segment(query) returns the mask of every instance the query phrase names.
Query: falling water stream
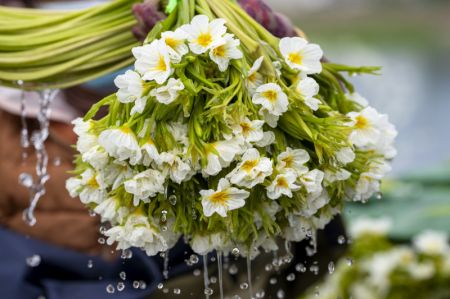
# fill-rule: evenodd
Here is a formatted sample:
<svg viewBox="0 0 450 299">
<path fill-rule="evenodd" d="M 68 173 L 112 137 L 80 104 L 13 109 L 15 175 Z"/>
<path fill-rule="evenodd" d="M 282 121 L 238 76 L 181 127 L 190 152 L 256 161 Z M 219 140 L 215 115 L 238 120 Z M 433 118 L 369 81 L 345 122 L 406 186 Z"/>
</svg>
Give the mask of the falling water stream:
<svg viewBox="0 0 450 299">
<path fill-rule="evenodd" d="M 217 254 L 218 271 L 219 287 L 220 295 L 220 299 L 222 299 L 224 298 L 223 287 L 223 265 L 222 256 L 223 256 L 222 252 L 218 251 Z"/>
<path fill-rule="evenodd" d="M 247 270 L 248 288 L 250 297 L 248 298 L 253 299 L 253 292 L 252 279 L 251 262 L 250 251 L 249 254 L 246 259 L 247 269 Z"/>
<path fill-rule="evenodd" d="M 203 265 L 204 271 L 203 275 L 204 281 L 204 290 L 205 298 L 208 299 L 210 298 L 210 295 L 212 295 L 212 289 L 209 288 L 209 284 L 208 267 L 208 259 L 207 255 L 204 255 L 202 256 L 203 260 Z"/>
<path fill-rule="evenodd" d="M 36 219 L 34 215 L 34 211 L 40 198 L 46 193 L 45 184 L 49 178 L 49 174 L 47 173 L 48 155 L 45 146 L 45 142 L 49 135 L 49 127 L 50 105 L 52 101 L 58 92 L 58 90 L 45 89 L 39 92 L 39 111 L 37 117 L 39 125 L 39 130 L 34 131 L 31 136 L 31 143 L 35 151 L 36 157 L 36 165 L 35 169 L 36 173 L 36 177 L 34 181 L 30 174 L 22 173 L 20 176 L 20 180 L 23 185 L 28 188 L 30 196 L 30 204 L 28 208 L 23 211 L 23 219 L 28 225 L 32 226 L 36 223 Z M 26 127 L 22 127 L 21 138 L 26 135 L 28 137 L 28 131 Z M 25 112 L 25 106 L 23 103 L 20 108 L 23 110 L 20 117 L 24 118 Z M 22 124 L 27 123 L 22 120 Z M 27 143 L 21 145 L 23 146 Z"/>
</svg>

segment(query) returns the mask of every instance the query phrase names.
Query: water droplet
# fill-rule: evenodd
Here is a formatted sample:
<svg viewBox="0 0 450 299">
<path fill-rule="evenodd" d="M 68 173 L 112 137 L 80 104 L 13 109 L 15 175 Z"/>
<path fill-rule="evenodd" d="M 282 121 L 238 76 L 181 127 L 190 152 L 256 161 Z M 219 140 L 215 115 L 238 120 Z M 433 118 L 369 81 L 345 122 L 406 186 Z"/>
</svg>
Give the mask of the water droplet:
<svg viewBox="0 0 450 299">
<path fill-rule="evenodd" d="M 117 290 L 120 292 L 124 290 L 125 288 L 125 284 L 122 282 L 118 282 L 117 285 Z"/>
<path fill-rule="evenodd" d="M 291 273 L 287 275 L 286 280 L 291 282 L 292 281 L 296 280 L 294 279 L 296 278 L 294 273 Z"/>
<path fill-rule="evenodd" d="M 92 260 L 88 260 L 87 267 L 91 269 L 92 267 L 93 269 L 93 261 Z"/>
<path fill-rule="evenodd" d="M 57 167 L 61 165 L 61 158 L 59 157 L 55 157 L 53 160 L 53 165 Z"/>
<path fill-rule="evenodd" d="M 113 285 L 112 284 L 108 284 L 106 288 L 107 293 L 112 294 L 115 292 L 115 289 Z"/>
<path fill-rule="evenodd" d="M 131 259 L 133 254 L 131 250 L 129 249 L 126 249 L 122 250 L 121 258 L 124 259 Z"/>
<path fill-rule="evenodd" d="M 345 243 L 346 240 L 344 236 L 342 235 L 338 236 L 338 240 L 337 238 L 338 244 L 339 244 L 341 245 Z"/>
<path fill-rule="evenodd" d="M 269 282 L 271 285 L 275 285 L 278 281 L 277 278 L 273 277 L 271 278 L 270 278 Z"/>
<path fill-rule="evenodd" d="M 189 261 L 193 266 L 193 264 L 197 264 L 199 262 L 199 258 L 196 254 L 192 254 L 189 259 Z"/>
<path fill-rule="evenodd" d="M 232 249 L 232 254 L 236 257 L 238 257 L 240 253 L 240 250 L 236 247 Z"/>
<path fill-rule="evenodd" d="M 383 196 L 382 192 L 377 192 L 375 196 L 376 199 L 381 200 Z"/>
<path fill-rule="evenodd" d="M 119 277 L 123 280 L 126 280 L 126 272 L 122 271 L 119 273 Z"/>
<path fill-rule="evenodd" d="M 212 289 L 211 288 L 207 288 L 204 290 L 204 294 L 207 295 L 212 295 L 214 293 Z"/>
<path fill-rule="evenodd" d="M 133 288 L 137 289 L 138 287 L 139 289 L 140 285 L 139 281 L 133 281 Z"/>
<path fill-rule="evenodd" d="M 193 275 L 196 276 L 200 276 L 201 274 L 201 270 L 200 269 L 196 269 L 193 271 Z"/>
<path fill-rule="evenodd" d="M 315 275 L 318 275 L 319 273 L 319 267 L 317 265 L 314 265 L 310 266 L 309 270 Z"/>
<path fill-rule="evenodd" d="M 247 282 L 242 283 L 240 284 L 240 288 L 244 290 L 249 288 L 247 287 L 249 286 Z"/>
<path fill-rule="evenodd" d="M 228 271 L 230 275 L 236 275 L 238 272 L 238 267 L 234 264 L 233 264 L 229 267 Z"/>
<path fill-rule="evenodd" d="M 256 297 L 257 299 L 264 298 L 265 296 L 265 292 L 263 290 L 259 290 L 261 291 L 256 292 Z"/>
<path fill-rule="evenodd" d="M 98 243 L 101 244 L 105 244 L 105 238 L 101 237 L 99 238 L 98 239 Z"/>
<path fill-rule="evenodd" d="M 174 294 L 178 295 L 181 294 L 181 289 L 177 288 L 176 288 L 174 289 L 173 290 Z"/>
<path fill-rule="evenodd" d="M 213 276 L 211 276 L 210 279 L 210 283 L 214 284 L 217 283 L 217 277 Z"/>
<path fill-rule="evenodd" d="M 93 210 L 89 210 L 88 212 L 90 217 L 95 217 L 96 215 L 96 214 Z"/>
<path fill-rule="evenodd" d="M 285 298 L 285 294 L 284 290 L 280 289 L 281 290 L 278 290 L 276 295 L 278 299 L 283 299 Z"/>
<path fill-rule="evenodd" d="M 353 262 L 354 261 L 350 258 L 346 258 L 346 261 L 348 266 L 352 266 Z"/>
<path fill-rule="evenodd" d="M 167 288 L 163 288 L 162 292 L 163 290 L 163 293 L 167 294 L 169 291 L 169 289 Z"/>
<path fill-rule="evenodd" d="M 107 230 L 108 229 L 104 226 L 100 226 L 99 231 L 101 234 L 105 234 L 105 233 Z"/>
<path fill-rule="evenodd" d="M 159 283 L 157 286 L 157 288 L 161 290 L 162 288 L 163 290 L 164 284 L 163 283 Z"/>
<path fill-rule="evenodd" d="M 307 268 L 301 263 L 300 263 L 296 265 L 295 268 L 297 272 L 305 273 L 307 270 Z"/>
<path fill-rule="evenodd" d="M 19 176 L 19 183 L 23 186 L 27 188 L 31 188 L 33 185 L 33 180 L 32 176 L 28 173 L 21 173 Z"/>
<path fill-rule="evenodd" d="M 31 206 L 27 208 L 23 211 L 23 213 L 22 217 L 26 224 L 27 224 L 30 226 L 34 226 L 36 223 L 36 219 L 34 216 L 33 209 L 31 209 Z"/>
<path fill-rule="evenodd" d="M 273 265 L 271 264 L 266 264 L 265 269 L 265 271 L 269 272 L 273 269 Z"/>
<path fill-rule="evenodd" d="M 168 199 L 170 204 L 172 205 L 176 205 L 177 201 L 177 196 L 174 194 L 173 194 L 169 196 Z"/>
<path fill-rule="evenodd" d="M 145 290 L 147 286 L 146 282 L 141 280 L 140 282 L 139 280 L 140 289 L 144 290 L 144 288 Z"/>
<path fill-rule="evenodd" d="M 328 270 L 330 274 L 334 274 L 333 273 L 335 270 L 335 266 L 333 261 L 330 261 L 328 265 Z"/>
<path fill-rule="evenodd" d="M 35 254 L 31 256 L 27 258 L 26 257 L 26 262 L 29 267 L 36 267 L 40 265 L 41 261 L 41 257 L 39 255 Z"/>
</svg>

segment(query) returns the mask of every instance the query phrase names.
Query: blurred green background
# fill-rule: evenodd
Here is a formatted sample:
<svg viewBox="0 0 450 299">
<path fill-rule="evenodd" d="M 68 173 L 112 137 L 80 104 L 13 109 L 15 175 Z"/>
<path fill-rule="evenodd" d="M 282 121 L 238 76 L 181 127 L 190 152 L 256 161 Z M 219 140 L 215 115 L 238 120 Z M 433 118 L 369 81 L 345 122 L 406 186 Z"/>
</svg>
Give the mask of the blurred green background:
<svg viewBox="0 0 450 299">
<path fill-rule="evenodd" d="M 383 184 L 384 194 L 382 201 L 373 200 L 367 204 L 354 204 L 347 208 L 345 215 L 348 222 L 363 215 L 391 217 L 394 221 L 391 237 L 404 240 L 425 229 L 436 229 L 450 231 L 450 11 L 450 1 L 410 0 L 268 0 L 273 7 L 289 16 L 307 35 L 314 42 L 321 44 L 326 56 L 333 61 L 346 64 L 382 66 L 382 76 L 367 76 L 351 78 L 358 90 L 380 112 L 387 113 L 399 132 L 397 140 L 398 155 L 392 163 L 393 169 L 389 179 Z"/>
</svg>

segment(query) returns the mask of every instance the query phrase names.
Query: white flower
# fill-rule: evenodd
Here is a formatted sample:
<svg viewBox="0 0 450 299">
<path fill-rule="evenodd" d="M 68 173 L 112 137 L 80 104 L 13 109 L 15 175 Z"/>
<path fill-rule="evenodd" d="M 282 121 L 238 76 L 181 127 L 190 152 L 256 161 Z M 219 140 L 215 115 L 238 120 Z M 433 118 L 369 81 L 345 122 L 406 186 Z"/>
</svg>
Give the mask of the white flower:
<svg viewBox="0 0 450 299">
<path fill-rule="evenodd" d="M 158 88 L 153 89 L 150 94 L 151 96 L 155 97 L 158 102 L 168 105 L 176 100 L 178 96 L 180 91 L 184 89 L 184 85 L 181 80 L 172 78 L 170 78 L 167 84 Z"/>
<path fill-rule="evenodd" d="M 230 181 L 233 184 L 243 187 L 251 188 L 258 184 L 262 183 L 266 177 L 272 174 L 272 162 L 269 158 L 265 157 L 261 157 L 257 149 L 251 148 L 245 152 L 242 158 L 242 162 L 239 163 L 233 171 L 232 171 L 226 176 Z"/>
<path fill-rule="evenodd" d="M 170 63 L 170 58 L 168 48 L 163 40 L 156 40 L 151 43 L 147 45 L 140 47 L 133 48 L 132 51 L 136 59 L 135 65 L 135 69 L 142 75 L 142 79 L 151 81 L 152 80 L 159 84 L 163 84 L 169 77 L 172 73 L 172 69 Z"/>
<path fill-rule="evenodd" d="M 277 116 L 281 115 L 288 110 L 288 104 L 289 104 L 287 96 L 282 90 L 280 86 L 275 83 L 269 83 L 261 86 L 256 89 L 256 93 L 253 95 L 252 100 L 254 104 L 259 104 L 271 114 Z"/>
<path fill-rule="evenodd" d="M 278 119 L 279 121 L 279 116 L 271 114 L 268 110 L 263 107 L 259 110 L 259 115 L 261 115 L 264 120 L 270 127 L 275 128 L 277 127 Z"/>
<path fill-rule="evenodd" d="M 329 203 L 330 199 L 328 192 L 325 190 L 320 191 L 322 192 L 308 194 L 307 198 L 306 199 L 305 205 L 302 210 L 301 213 L 303 216 L 310 217 L 316 213 L 319 209 L 323 207 L 327 204 Z"/>
<path fill-rule="evenodd" d="M 292 69 L 299 70 L 306 74 L 314 74 L 322 72 L 322 66 L 320 61 L 323 55 L 323 52 L 319 46 L 315 44 L 309 44 L 304 38 L 298 37 L 286 37 L 281 39 L 279 45 L 280 51 L 284 58 L 286 62 Z"/>
<path fill-rule="evenodd" d="M 296 87 L 296 91 L 300 94 L 304 101 L 306 105 L 314 111 L 316 111 L 318 108 L 321 101 L 315 98 L 315 97 L 318 93 L 320 88 L 316 81 L 312 78 L 308 77 L 305 77 L 299 81 Z"/>
<path fill-rule="evenodd" d="M 385 161 L 376 160 L 371 163 L 369 171 L 361 173 L 360 177 L 356 184 L 355 194 L 353 194 L 353 201 L 364 201 L 370 198 L 374 194 L 380 191 L 380 180 L 384 177 L 386 173 L 390 171 L 391 169 L 390 165 Z"/>
<path fill-rule="evenodd" d="M 160 154 L 160 161 L 162 168 L 163 173 L 167 172 L 170 176 L 171 180 L 179 184 L 182 182 L 187 180 L 191 178 L 193 174 L 193 170 L 192 170 L 190 165 L 181 159 L 177 154 L 169 152 L 164 152 Z"/>
<path fill-rule="evenodd" d="M 143 98 L 138 98 L 134 103 L 134 105 L 130 112 L 130 115 L 135 115 L 133 114 L 139 113 L 139 114 L 143 112 L 146 106 L 148 97 L 141 97 Z"/>
<path fill-rule="evenodd" d="M 336 158 L 341 164 L 345 165 L 349 163 L 353 162 L 356 156 L 354 152 L 351 148 L 347 147 L 341 149 L 337 152 L 336 153 Z"/>
<path fill-rule="evenodd" d="M 133 177 L 133 171 L 127 162 L 115 160 L 113 163 L 108 164 L 103 168 L 99 170 L 102 178 L 106 185 L 111 186 L 111 189 L 114 190 L 118 188 L 124 181 L 132 177 Z"/>
<path fill-rule="evenodd" d="M 109 155 L 118 159 L 122 161 L 129 159 L 131 164 L 134 165 L 139 162 L 142 157 L 141 151 L 135 136 L 132 130 L 125 126 L 115 129 L 108 129 L 102 132 L 98 138 L 98 142 L 106 151 Z"/>
<path fill-rule="evenodd" d="M 157 149 L 152 139 L 148 138 L 146 142 L 141 146 L 142 154 L 142 164 L 145 166 L 149 166 L 154 160 L 158 165 L 160 162 L 160 157 Z"/>
<path fill-rule="evenodd" d="M 151 256 L 156 254 L 162 251 L 166 251 L 169 247 L 167 241 L 160 232 L 155 229 L 155 225 L 151 225 L 147 217 L 139 214 L 132 214 L 128 216 L 124 225 L 115 226 L 105 232 L 105 236 L 107 236 L 107 244 L 110 245 L 117 241 L 117 250 L 123 250 L 132 247 L 139 247 L 146 251 L 147 254 Z"/>
<path fill-rule="evenodd" d="M 315 228 L 311 220 L 311 219 L 305 217 L 299 216 L 292 214 L 288 214 L 288 220 L 289 226 L 285 227 L 284 232 L 284 238 L 290 241 L 299 242 L 303 240 L 308 237 L 311 237 Z"/>
<path fill-rule="evenodd" d="M 207 157 L 208 162 L 206 168 L 203 168 L 204 176 L 209 175 L 213 176 L 219 173 L 224 167 L 228 167 L 238 153 L 242 152 L 242 140 L 238 138 L 233 138 L 229 140 L 219 141 L 208 145 L 213 148 L 208 150 Z"/>
<path fill-rule="evenodd" d="M 275 141 L 275 134 L 271 131 L 265 131 L 267 132 L 263 132 L 263 138 L 255 143 L 256 146 L 261 147 L 265 147 L 270 145 L 274 143 Z"/>
<path fill-rule="evenodd" d="M 102 222 L 109 221 L 115 223 L 119 223 L 127 216 L 129 212 L 128 208 L 121 206 L 120 205 L 115 197 L 110 197 L 102 201 L 96 208 L 95 206 L 94 212 L 100 215 L 102 220 Z"/>
<path fill-rule="evenodd" d="M 185 42 L 187 38 L 187 34 L 180 27 L 174 31 L 166 31 L 161 34 L 161 40 L 163 40 L 168 48 L 168 50 L 171 60 L 176 63 L 180 62 L 183 56 L 189 52 L 189 49 Z"/>
<path fill-rule="evenodd" d="M 254 62 L 248 73 L 247 78 L 247 88 L 248 88 L 251 95 L 254 93 L 257 87 L 263 84 L 263 77 L 259 72 L 259 70 L 265 57 L 261 56 Z"/>
<path fill-rule="evenodd" d="M 244 206 L 245 204 L 245 200 L 250 194 L 248 191 L 242 190 L 231 186 L 227 179 L 222 178 L 219 182 L 217 190 L 201 190 L 200 193 L 202 200 L 203 212 L 206 217 L 210 217 L 212 214 L 216 213 L 223 217 L 226 217 L 228 211 L 234 210 Z"/>
<path fill-rule="evenodd" d="M 84 121 L 81 117 L 76 119 L 71 122 L 74 126 L 73 130 L 78 137 L 77 143 L 76 145 L 77 151 L 83 154 L 87 152 L 92 148 L 99 144 L 97 142 L 98 137 L 91 132 L 94 126 L 92 120 Z"/>
<path fill-rule="evenodd" d="M 91 203 L 95 203 L 99 204 L 103 201 L 106 195 L 105 188 L 106 187 L 100 176 L 92 169 L 88 168 L 82 173 L 80 178 L 71 178 L 66 181 L 66 188 L 69 192 L 69 194 L 73 197 L 79 196 L 82 203 L 87 204 Z"/>
<path fill-rule="evenodd" d="M 448 235 L 444 232 L 435 231 L 427 230 L 415 237 L 413 241 L 414 246 L 419 252 L 431 255 L 444 255 L 450 253 L 449 239 Z"/>
<path fill-rule="evenodd" d="M 380 137 L 381 132 L 378 126 L 380 120 L 380 116 L 376 110 L 372 107 L 368 107 L 359 112 L 351 112 L 346 115 L 353 120 L 353 130 L 350 136 L 350 141 L 355 145 L 359 147 L 366 146 L 372 144 L 376 144 Z"/>
<path fill-rule="evenodd" d="M 388 218 L 378 218 L 376 219 L 364 217 L 356 219 L 350 226 L 349 231 L 350 235 L 354 238 L 358 238 L 366 234 L 373 235 L 386 236 L 392 226 L 392 221 Z"/>
<path fill-rule="evenodd" d="M 414 262 L 407 267 L 408 271 L 414 279 L 421 280 L 425 280 L 431 278 L 435 273 L 436 272 L 434 264 L 431 262 L 421 262 L 423 263 Z"/>
<path fill-rule="evenodd" d="M 229 66 L 230 60 L 235 59 L 241 59 L 243 56 L 242 52 L 239 50 L 240 42 L 239 40 L 234 38 L 233 34 L 225 34 L 224 37 L 214 42 L 214 44 L 211 48 L 209 55 L 211 59 L 217 64 L 220 71 L 224 72 Z"/>
<path fill-rule="evenodd" d="M 344 181 L 350 178 L 351 177 L 351 173 L 345 169 L 341 168 L 343 169 L 334 170 L 326 169 L 324 173 L 324 184 L 325 186 L 329 186 L 330 185 L 336 181 Z"/>
<path fill-rule="evenodd" d="M 310 158 L 308 153 L 302 149 L 292 149 L 287 147 L 285 151 L 279 154 L 277 158 L 277 168 L 279 171 L 283 171 L 287 169 L 293 170 L 297 175 L 302 175 L 308 172 L 308 168 L 304 164 L 309 161 Z"/>
<path fill-rule="evenodd" d="M 290 199 L 293 196 L 292 191 L 298 191 L 301 187 L 295 184 L 297 177 L 295 173 L 291 171 L 287 171 L 287 172 L 277 175 L 273 182 L 267 187 L 267 196 L 271 199 L 277 199 L 283 195 L 287 195 Z"/>
<path fill-rule="evenodd" d="M 322 183 L 324 176 L 324 172 L 321 171 L 317 169 L 313 169 L 313 170 L 304 175 L 299 178 L 300 181 L 306 189 L 308 193 L 318 193 L 322 191 L 323 187 L 322 188 Z"/>
<path fill-rule="evenodd" d="M 142 96 L 143 90 L 143 82 L 141 76 L 136 72 L 131 70 L 127 70 L 124 74 L 117 76 L 114 81 L 115 85 L 119 88 L 117 95 L 118 100 L 122 103 L 130 103 L 134 102 Z"/>
<path fill-rule="evenodd" d="M 182 26 L 181 29 L 188 35 L 189 47 L 193 53 L 198 54 L 202 54 L 208 51 L 226 32 L 226 28 L 224 25 L 226 21 L 223 19 L 214 19 L 211 23 L 206 15 L 197 15 L 192 19 L 190 24 Z"/>
<path fill-rule="evenodd" d="M 134 176 L 132 179 L 125 181 L 124 186 L 127 192 L 134 195 L 133 203 L 136 207 L 140 201 L 149 202 L 151 197 L 155 196 L 159 193 L 164 194 L 165 190 L 164 186 L 165 178 L 163 174 L 156 170 L 152 169 L 149 169 Z"/>
<path fill-rule="evenodd" d="M 231 249 L 232 245 L 229 238 L 225 234 L 221 233 L 216 233 L 209 235 L 195 235 L 192 239 L 190 243 L 193 251 L 200 255 L 205 255 L 210 252 L 215 251 L 221 251 L 225 253 Z"/>
<path fill-rule="evenodd" d="M 103 168 L 107 165 L 109 161 L 109 157 L 108 155 L 102 147 L 98 145 L 91 147 L 87 152 L 86 152 L 82 154 L 82 159 L 83 161 L 89 163 L 94 169 L 99 170 Z"/>
<path fill-rule="evenodd" d="M 237 123 L 232 126 L 233 132 L 234 133 L 232 134 L 244 136 L 243 137 L 246 142 L 257 142 L 263 139 L 264 136 L 262 128 L 264 124 L 264 121 L 260 120 L 254 120 L 252 121 L 246 117 L 242 119 Z"/>
<path fill-rule="evenodd" d="M 171 122 L 168 124 L 168 128 L 173 137 L 175 141 L 185 146 L 185 147 L 189 147 L 188 130 L 188 125 L 180 120 L 179 121 Z"/>
</svg>

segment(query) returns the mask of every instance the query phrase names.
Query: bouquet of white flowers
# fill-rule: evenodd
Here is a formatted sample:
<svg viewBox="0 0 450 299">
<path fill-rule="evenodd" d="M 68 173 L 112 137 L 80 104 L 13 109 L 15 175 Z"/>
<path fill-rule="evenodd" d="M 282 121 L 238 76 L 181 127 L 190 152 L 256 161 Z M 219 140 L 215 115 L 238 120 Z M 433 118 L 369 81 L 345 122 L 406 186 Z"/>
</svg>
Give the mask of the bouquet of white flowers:
<svg viewBox="0 0 450 299">
<path fill-rule="evenodd" d="M 390 221 L 386 219 L 360 219 L 354 223 L 351 229 L 352 241 L 349 252 L 349 257 L 338 262 L 334 272 L 325 278 L 323 283 L 313 287 L 303 298 L 307 299 L 311 298 L 328 299 L 343 298 L 366 299 L 387 299 L 418 298 L 441 299 L 450 298 L 450 248 L 448 235 L 444 232 L 430 231 L 425 231 L 414 238 L 412 246 L 406 245 L 395 245 L 389 241 L 386 235 Z M 348 259 L 354 261 L 349 265 Z"/>
<path fill-rule="evenodd" d="M 117 249 L 140 247 L 150 255 L 169 250 L 182 235 L 196 253 L 205 254 L 213 250 L 239 253 L 244 256 L 254 257 L 261 247 L 267 250 L 277 250 L 275 238 L 280 237 L 288 241 L 297 241 L 314 236 L 315 231 L 324 227 L 341 209 L 345 200 L 365 201 L 379 191 L 381 178 L 390 170 L 388 162 L 395 154 L 393 143 L 396 131 L 385 115 L 380 114 L 357 94 L 341 73 L 373 73 L 377 68 L 355 68 L 323 62 L 321 48 L 301 37 L 275 38 L 232 1 L 196 0 L 177 1 L 167 19 L 157 24 L 149 34 L 143 46 L 132 48 L 135 59 L 134 70 L 129 70 L 115 79 L 118 91 L 95 104 L 84 118 L 74 121 L 75 131 L 79 138 L 76 147 L 79 152 L 73 177 L 67 183 L 67 189 L 111 225 L 105 232 L 108 244 L 117 243 Z M 98 120 L 93 119 L 101 106 L 107 106 L 110 113 Z"/>
<path fill-rule="evenodd" d="M 379 191 L 381 178 L 390 170 L 388 161 L 396 154 L 392 144 L 397 133 L 385 114 L 380 114 L 355 92 L 353 87 L 341 73 L 373 73 L 378 68 L 364 67 L 351 67 L 324 62 L 321 48 L 301 37 L 276 38 L 254 20 L 233 1 L 199 0 L 172 1 L 168 17 L 153 28 L 142 46 L 133 48 L 134 68 L 115 78 L 118 91 L 95 104 L 84 118 L 74 121 L 78 141 L 76 147 L 79 152 L 73 177 L 67 181 L 67 189 L 112 226 L 104 232 L 108 244 L 117 243 L 117 249 L 140 247 L 149 255 L 169 250 L 182 235 L 196 253 L 205 254 L 214 250 L 254 257 L 261 247 L 267 250 L 277 250 L 275 238 L 280 237 L 288 241 L 299 241 L 307 237 L 314 237 L 315 231 L 324 227 L 341 209 L 346 200 L 365 201 Z M 96 121 L 94 117 L 102 106 L 108 107 L 108 115 Z"/>
</svg>

